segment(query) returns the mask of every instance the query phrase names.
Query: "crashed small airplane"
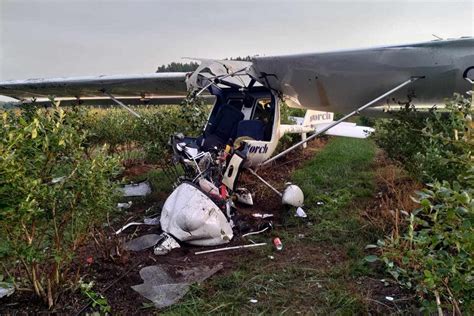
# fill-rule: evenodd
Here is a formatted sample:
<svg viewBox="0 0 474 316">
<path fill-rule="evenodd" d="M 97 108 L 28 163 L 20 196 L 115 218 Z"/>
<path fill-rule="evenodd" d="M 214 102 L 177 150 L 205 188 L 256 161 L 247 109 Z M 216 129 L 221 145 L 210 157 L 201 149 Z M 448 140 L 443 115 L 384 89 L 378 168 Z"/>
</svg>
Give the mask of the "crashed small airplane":
<svg viewBox="0 0 474 316">
<path fill-rule="evenodd" d="M 200 59 L 200 66 L 193 73 L 164 73 L 47 79 L 33 79 L 0 82 L 0 94 L 17 99 L 19 103 L 34 102 L 47 104 L 52 97 L 62 105 L 83 104 L 96 105 L 117 104 L 139 117 L 128 105 L 145 104 L 155 105 L 177 103 L 186 97 L 213 96 L 215 101 L 202 135 L 196 138 L 174 135 L 171 140 L 175 160 L 182 164 L 185 174 L 164 205 L 161 216 L 162 229 L 181 241 L 197 245 L 216 245 L 228 242 L 233 238 L 232 221 L 234 200 L 251 205 L 252 197 L 248 190 L 237 186 L 239 174 L 245 168 L 282 197 L 283 203 L 300 209 L 303 205 L 303 193 L 297 186 L 289 184 L 282 194 L 258 175 L 256 170 L 322 134 L 356 137 L 365 137 L 373 130 L 344 121 L 356 114 L 375 115 L 410 104 L 417 106 L 432 106 L 457 93 L 465 93 L 472 88 L 474 76 L 474 38 L 463 38 L 404 45 L 322 53 L 267 57 L 255 57 L 249 62 L 240 61 Z M 305 118 L 295 118 L 295 125 L 280 124 L 280 105 L 285 101 L 289 106 L 307 109 Z M 278 141 L 286 133 L 302 133 L 302 140 L 288 149 L 274 156 Z M 335 122 L 333 112 L 346 114 Z"/>
</svg>

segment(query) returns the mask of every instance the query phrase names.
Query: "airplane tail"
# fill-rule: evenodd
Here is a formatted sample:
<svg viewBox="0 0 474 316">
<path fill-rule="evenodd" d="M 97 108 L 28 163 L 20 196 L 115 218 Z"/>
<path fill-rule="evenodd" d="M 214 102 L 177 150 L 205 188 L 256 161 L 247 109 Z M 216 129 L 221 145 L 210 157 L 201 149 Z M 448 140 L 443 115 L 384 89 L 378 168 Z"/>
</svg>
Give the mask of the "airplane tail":
<svg viewBox="0 0 474 316">
<path fill-rule="evenodd" d="M 334 113 L 311 110 L 307 110 L 305 115 L 303 118 L 299 117 L 289 117 L 296 123 L 292 125 L 281 124 L 281 130 L 282 134 L 287 133 L 295 133 L 302 134 L 302 138 L 306 138 L 306 134 L 320 131 L 329 125 L 334 122 Z M 326 135 L 339 136 L 357 138 L 367 138 L 370 134 L 374 132 L 374 128 L 363 126 L 359 126 L 355 123 L 346 122 L 342 122 L 325 132 Z"/>
</svg>

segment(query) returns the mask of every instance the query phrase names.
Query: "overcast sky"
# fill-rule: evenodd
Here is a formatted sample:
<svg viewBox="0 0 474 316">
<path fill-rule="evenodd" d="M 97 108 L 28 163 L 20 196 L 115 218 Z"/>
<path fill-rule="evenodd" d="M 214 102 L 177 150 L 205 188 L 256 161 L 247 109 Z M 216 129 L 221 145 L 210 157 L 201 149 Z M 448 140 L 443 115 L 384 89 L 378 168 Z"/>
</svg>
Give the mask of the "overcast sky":
<svg viewBox="0 0 474 316">
<path fill-rule="evenodd" d="M 270 55 L 355 48 L 434 40 L 432 33 L 444 38 L 474 35 L 474 0 L 464 1 L 377 1 L 373 0 L 365 1 L 232 1 L 228 0 L 214 1 L 155 1 L 43 0 L 0 0 L 0 80 L 46 77 L 154 72 L 158 65 L 180 60 L 186 56 L 219 58 L 250 55 Z"/>
</svg>

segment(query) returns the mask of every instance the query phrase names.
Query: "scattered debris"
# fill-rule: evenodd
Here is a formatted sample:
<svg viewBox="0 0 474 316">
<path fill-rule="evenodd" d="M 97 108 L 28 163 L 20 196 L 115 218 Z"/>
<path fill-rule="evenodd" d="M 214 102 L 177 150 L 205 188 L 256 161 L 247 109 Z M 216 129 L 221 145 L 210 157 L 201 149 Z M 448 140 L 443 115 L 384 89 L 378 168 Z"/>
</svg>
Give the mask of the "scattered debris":
<svg viewBox="0 0 474 316">
<path fill-rule="evenodd" d="M 62 177 L 57 177 L 52 179 L 51 182 L 51 184 L 56 184 L 62 182 L 65 178 L 66 180 L 66 176 L 60 176 Z"/>
<path fill-rule="evenodd" d="M 135 197 L 146 196 L 152 192 L 150 184 L 146 181 L 138 183 L 125 185 L 122 189 L 121 188 L 124 197 Z"/>
<path fill-rule="evenodd" d="M 252 216 L 256 218 L 263 218 L 261 219 L 269 218 L 274 216 L 273 214 L 263 213 L 265 214 L 257 213 L 253 213 Z"/>
<path fill-rule="evenodd" d="M 266 227 L 261 230 L 253 232 L 250 232 L 242 235 L 242 237 L 247 237 L 247 236 L 259 234 L 264 232 L 267 231 L 267 230 L 272 228 L 272 224 L 270 222 Z"/>
<path fill-rule="evenodd" d="M 159 243 L 155 245 L 154 252 L 155 255 L 163 255 L 169 253 L 172 249 L 179 248 L 181 248 L 179 244 L 173 237 L 166 233 L 163 233 L 159 236 L 162 238 L 159 242 Z"/>
<path fill-rule="evenodd" d="M 11 295 L 15 292 L 15 287 L 11 284 L 4 282 L 0 282 L 0 298 L 7 297 Z"/>
<path fill-rule="evenodd" d="M 286 182 L 286 187 L 282 195 L 282 203 L 288 205 L 294 206 L 297 207 L 302 207 L 304 202 L 304 195 L 301 189 L 296 185 L 292 184 L 288 182 L 287 184 Z"/>
<path fill-rule="evenodd" d="M 128 201 L 127 203 L 119 203 L 117 204 L 117 208 L 122 209 L 127 209 L 131 207 L 132 205 L 132 201 Z"/>
<path fill-rule="evenodd" d="M 161 265 L 143 267 L 140 271 L 140 275 L 144 282 L 144 283 L 138 285 L 132 286 L 132 289 L 139 293 L 139 294 L 153 302 L 156 308 L 163 308 L 172 305 L 182 298 L 189 290 L 191 284 L 202 282 L 223 268 L 222 264 L 219 264 L 211 268 L 207 266 L 194 267 L 186 270 L 177 271 L 177 275 L 168 273 L 167 266 Z"/>
<path fill-rule="evenodd" d="M 252 195 L 248 189 L 244 188 L 238 188 L 235 190 L 235 194 L 238 202 L 251 206 L 253 206 L 253 199 Z"/>
<path fill-rule="evenodd" d="M 258 303 L 258 300 L 256 299 L 250 299 L 249 302 L 254 304 Z"/>
<path fill-rule="evenodd" d="M 325 204 L 323 203 L 325 202 L 319 201 L 315 204 L 317 204 L 317 206 L 321 206 Z"/>
<path fill-rule="evenodd" d="M 273 243 L 275 247 L 278 251 L 280 251 L 284 248 L 283 247 L 282 243 L 279 237 L 277 237 L 273 239 Z"/>
<path fill-rule="evenodd" d="M 205 246 L 212 246 L 227 243 L 233 238 L 233 233 L 232 228 L 228 220 L 217 204 L 205 194 L 194 184 L 187 182 L 183 182 L 178 186 L 166 200 L 162 210 L 160 222 L 163 230 L 183 242 L 187 242 L 194 245 Z"/>
<path fill-rule="evenodd" d="M 195 255 L 205 254 L 209 253 L 225 251 L 239 249 L 256 247 L 263 246 L 267 245 L 267 243 L 258 243 L 254 244 L 251 244 L 236 246 L 221 248 L 214 249 L 203 251 L 195 252 Z"/>
<path fill-rule="evenodd" d="M 298 217 L 303 218 L 307 218 L 307 215 L 304 210 L 300 207 L 299 206 L 296 210 L 295 216 Z"/>
<path fill-rule="evenodd" d="M 132 226 L 145 225 L 153 226 L 161 224 L 160 223 L 159 217 L 154 217 L 156 218 L 145 218 L 143 223 L 139 222 L 134 222 L 128 223 L 114 233 L 117 235 L 121 233 L 128 228 Z"/>
<path fill-rule="evenodd" d="M 155 246 L 158 242 L 164 238 L 164 236 L 156 234 L 148 234 L 133 239 L 129 241 L 124 244 L 124 248 L 129 251 L 141 251 L 148 248 Z"/>
</svg>

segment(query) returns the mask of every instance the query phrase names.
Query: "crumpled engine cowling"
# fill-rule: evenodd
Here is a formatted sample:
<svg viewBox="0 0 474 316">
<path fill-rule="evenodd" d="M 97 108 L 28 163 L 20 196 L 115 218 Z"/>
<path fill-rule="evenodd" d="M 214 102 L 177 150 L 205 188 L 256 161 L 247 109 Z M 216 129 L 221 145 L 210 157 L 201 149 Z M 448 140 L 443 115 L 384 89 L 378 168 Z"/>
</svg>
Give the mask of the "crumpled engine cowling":
<svg viewBox="0 0 474 316">
<path fill-rule="evenodd" d="M 160 222 L 162 229 L 179 240 L 193 245 L 206 246 L 212 246 L 227 243 L 233 238 L 233 233 L 232 228 L 226 217 L 215 203 L 199 189 L 193 185 L 185 182 L 178 186 L 167 199 L 163 207 L 161 215 Z"/>
</svg>

